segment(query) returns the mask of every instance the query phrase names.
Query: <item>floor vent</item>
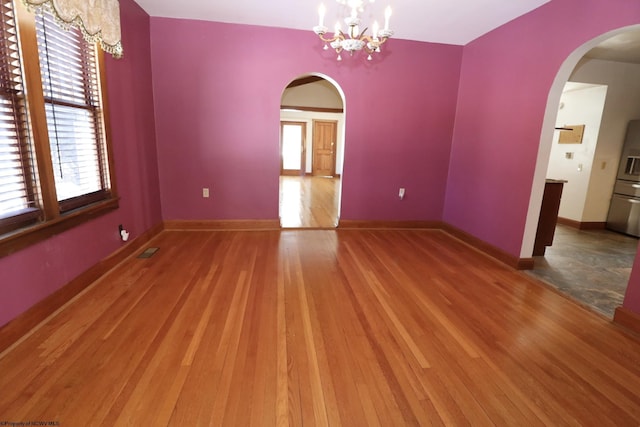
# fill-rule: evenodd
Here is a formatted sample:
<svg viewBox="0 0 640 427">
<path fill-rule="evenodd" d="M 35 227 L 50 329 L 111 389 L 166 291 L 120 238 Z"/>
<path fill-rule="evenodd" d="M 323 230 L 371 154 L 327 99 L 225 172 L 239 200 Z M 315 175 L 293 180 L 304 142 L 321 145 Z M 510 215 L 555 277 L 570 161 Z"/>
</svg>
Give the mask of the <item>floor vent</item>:
<svg viewBox="0 0 640 427">
<path fill-rule="evenodd" d="M 137 258 L 149 258 L 155 254 L 159 249 L 160 248 L 155 247 L 151 247 L 149 248 L 148 248 L 140 254 Z"/>
</svg>

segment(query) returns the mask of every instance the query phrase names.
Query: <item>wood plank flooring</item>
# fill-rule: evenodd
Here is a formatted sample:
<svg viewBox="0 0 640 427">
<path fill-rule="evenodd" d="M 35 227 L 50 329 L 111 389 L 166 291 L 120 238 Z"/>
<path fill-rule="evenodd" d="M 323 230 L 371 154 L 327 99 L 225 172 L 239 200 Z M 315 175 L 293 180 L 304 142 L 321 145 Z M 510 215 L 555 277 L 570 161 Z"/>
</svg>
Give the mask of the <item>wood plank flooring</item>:
<svg viewBox="0 0 640 427">
<path fill-rule="evenodd" d="M 524 274 L 496 262 L 439 230 L 295 230 L 287 231 L 164 231 L 149 244 L 161 249 L 149 259 L 129 258 L 70 302 L 14 346 L 0 354 L 0 422 L 55 421 L 64 426 L 257 426 L 550 425 L 637 426 L 640 422 L 640 342 L 600 316 L 586 310 Z"/>
<path fill-rule="evenodd" d="M 280 219 L 282 228 L 335 228 L 338 223 L 338 213 L 340 178 L 336 177 L 332 178 L 316 176 L 280 176 Z"/>
</svg>

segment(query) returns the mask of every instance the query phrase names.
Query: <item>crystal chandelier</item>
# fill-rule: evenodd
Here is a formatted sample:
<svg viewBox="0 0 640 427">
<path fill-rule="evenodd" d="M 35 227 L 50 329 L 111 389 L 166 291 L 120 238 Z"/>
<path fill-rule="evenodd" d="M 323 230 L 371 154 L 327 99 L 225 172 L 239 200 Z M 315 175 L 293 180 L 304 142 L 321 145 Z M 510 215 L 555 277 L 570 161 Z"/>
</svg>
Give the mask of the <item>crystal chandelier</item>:
<svg viewBox="0 0 640 427">
<path fill-rule="evenodd" d="M 389 5 L 385 10 L 385 24 L 383 29 L 380 29 L 377 21 L 373 23 L 371 36 L 365 34 L 368 28 L 366 28 L 360 32 L 360 25 L 361 21 L 358 16 L 358 12 L 363 12 L 364 8 L 364 0 L 337 0 L 338 3 L 345 5 L 351 8 L 351 14 L 344 21 L 348 27 L 346 33 L 342 31 L 339 20 L 336 24 L 333 37 L 326 37 L 328 29 L 324 24 L 324 19 L 326 11 L 324 4 L 321 4 L 318 10 L 319 14 L 319 25 L 315 26 L 313 30 L 325 44 L 324 49 L 328 49 L 329 44 L 336 52 L 338 61 L 342 61 L 341 52 L 346 50 L 351 56 L 356 51 L 365 50 L 368 54 L 368 60 L 372 60 L 372 54 L 375 52 L 380 52 L 380 46 L 384 43 L 393 35 L 393 31 L 389 29 L 389 21 L 392 11 Z M 369 0 L 370 3 L 375 0 Z"/>
</svg>

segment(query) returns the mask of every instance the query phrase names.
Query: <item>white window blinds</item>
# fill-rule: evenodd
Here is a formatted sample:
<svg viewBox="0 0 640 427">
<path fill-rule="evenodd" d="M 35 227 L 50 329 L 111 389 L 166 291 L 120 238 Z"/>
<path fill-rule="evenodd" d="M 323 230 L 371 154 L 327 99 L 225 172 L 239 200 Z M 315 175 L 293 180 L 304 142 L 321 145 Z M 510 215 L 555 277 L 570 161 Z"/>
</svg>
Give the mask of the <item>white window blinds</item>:
<svg viewBox="0 0 640 427">
<path fill-rule="evenodd" d="M 39 216 L 34 185 L 33 157 L 29 143 L 27 117 L 21 73 L 21 64 L 15 17 L 11 1 L 1 1 L 0 6 L 0 35 L 2 39 L 0 43 L 0 233 L 4 231 L 36 220 Z"/>
<path fill-rule="evenodd" d="M 99 81 L 96 62 L 95 47 L 84 40 L 79 30 L 74 28 L 66 30 L 59 27 L 50 13 L 46 12 L 36 17 L 36 29 L 51 155 L 54 172 L 56 191 L 61 213 L 109 197 L 109 184 L 101 115 Z"/>
</svg>

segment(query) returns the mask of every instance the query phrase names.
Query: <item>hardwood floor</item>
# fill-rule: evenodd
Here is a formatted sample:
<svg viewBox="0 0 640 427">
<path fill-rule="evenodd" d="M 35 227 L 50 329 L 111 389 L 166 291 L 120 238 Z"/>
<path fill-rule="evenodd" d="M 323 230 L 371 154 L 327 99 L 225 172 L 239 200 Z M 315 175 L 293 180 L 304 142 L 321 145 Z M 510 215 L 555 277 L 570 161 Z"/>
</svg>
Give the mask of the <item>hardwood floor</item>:
<svg viewBox="0 0 640 427">
<path fill-rule="evenodd" d="M 338 206 L 340 182 L 340 178 L 333 178 L 310 176 L 280 176 L 280 219 L 282 228 L 335 228 L 338 223 Z"/>
<path fill-rule="evenodd" d="M 552 425 L 637 426 L 640 422 L 640 342 L 601 317 L 580 307 L 527 275 L 500 264 L 439 230 L 293 230 L 285 231 L 164 231 L 149 244 L 160 249 L 149 259 L 130 258 L 87 289 L 0 356 L 0 421 L 57 421 L 63 426 L 115 425 L 236 426 L 338 425 L 353 426 L 448 425 Z"/>
</svg>

